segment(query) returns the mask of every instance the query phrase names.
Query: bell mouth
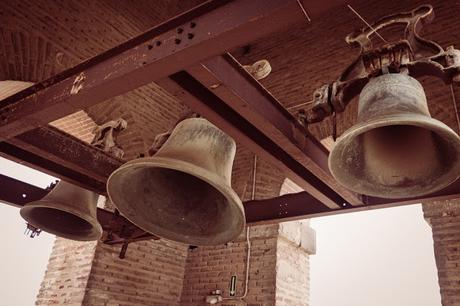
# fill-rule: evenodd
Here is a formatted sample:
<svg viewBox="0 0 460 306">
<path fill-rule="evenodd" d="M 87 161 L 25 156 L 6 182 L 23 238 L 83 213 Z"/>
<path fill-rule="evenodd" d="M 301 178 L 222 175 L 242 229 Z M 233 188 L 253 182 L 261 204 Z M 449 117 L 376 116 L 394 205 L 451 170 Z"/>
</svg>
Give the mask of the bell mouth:
<svg viewBox="0 0 460 306">
<path fill-rule="evenodd" d="M 64 211 L 61 206 L 59 209 L 52 207 L 52 203 L 45 201 L 39 201 L 30 203 L 23 207 L 20 211 L 21 216 L 29 223 L 35 227 L 47 232 L 63 238 L 80 241 L 85 241 L 98 240 L 102 234 L 102 226 L 98 223 L 93 223 L 82 216 L 76 215 L 72 212 Z"/>
<path fill-rule="evenodd" d="M 118 169 L 110 176 L 107 185 L 107 189 L 109 197 L 120 213 L 136 225 L 146 231 L 163 238 L 192 245 L 216 245 L 223 244 L 236 238 L 243 231 L 245 224 L 244 210 L 240 199 L 227 183 L 220 177 L 205 169 L 184 161 L 159 157 L 152 157 L 139 159 L 129 162 Z"/>
<path fill-rule="evenodd" d="M 384 198 L 409 198 L 429 194 L 446 187 L 460 177 L 460 138 L 455 132 L 442 122 L 425 115 L 410 113 L 400 114 L 394 115 L 388 115 L 356 124 L 339 137 L 329 157 L 329 169 L 336 180 L 349 189 L 357 193 Z"/>
</svg>

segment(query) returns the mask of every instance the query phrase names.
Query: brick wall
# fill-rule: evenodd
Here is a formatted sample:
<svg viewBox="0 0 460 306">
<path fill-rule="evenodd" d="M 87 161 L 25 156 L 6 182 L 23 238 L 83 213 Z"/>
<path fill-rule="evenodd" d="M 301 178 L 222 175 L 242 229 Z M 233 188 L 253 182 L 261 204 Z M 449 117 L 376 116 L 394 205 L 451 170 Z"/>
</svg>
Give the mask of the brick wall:
<svg viewBox="0 0 460 306">
<path fill-rule="evenodd" d="M 37 296 L 36 305 L 81 305 L 85 295 L 85 291 L 90 273 L 95 252 L 96 246 L 96 242 L 78 242 L 60 238 L 56 238 L 45 274 L 41 287 Z"/>
<path fill-rule="evenodd" d="M 302 245 L 302 239 L 307 239 L 306 235 L 314 235 L 314 232 L 304 232 L 304 228 L 309 228 L 309 222 L 305 221 L 294 221 L 279 224 L 279 233 L 277 241 L 276 278 L 276 305 L 309 305 L 309 292 L 310 288 L 309 275 L 309 257 L 311 250 L 307 249 L 305 245 Z"/>
<path fill-rule="evenodd" d="M 89 143 L 93 140 L 94 136 L 94 130 L 97 126 L 93 119 L 89 117 L 85 111 L 79 111 L 75 113 L 52 122 L 49 124 L 75 137 L 76 137 L 83 141 Z"/>
<path fill-rule="evenodd" d="M 89 274 L 85 295 L 83 301 L 83 305 L 100 305 L 108 303 L 115 305 L 178 305 L 182 291 L 187 251 L 187 246 L 162 240 L 158 241 L 146 241 L 133 243 L 129 245 L 124 259 L 119 259 L 120 246 L 109 246 L 98 242 L 91 270 Z"/>
<path fill-rule="evenodd" d="M 248 292 L 244 300 L 238 299 L 225 299 L 221 305 L 308 305 L 309 291 L 309 262 L 308 257 L 311 251 L 301 244 L 301 237 L 307 235 L 314 235 L 314 232 L 303 231 L 304 227 L 309 227 L 309 223 L 297 221 L 271 225 L 249 226 L 251 248 L 249 270 Z M 244 232 L 234 241 L 218 247 L 199 247 L 190 250 L 187 260 L 184 283 L 181 301 L 183 305 L 203 305 L 206 295 L 217 289 L 221 289 L 223 298 L 229 298 L 229 288 L 232 275 L 237 275 L 237 289 L 236 296 L 240 297 L 244 294 L 247 251 L 246 237 Z M 258 161 L 256 172 L 256 198 L 300 191 L 299 187 L 289 180 L 273 175 L 276 171 L 262 161 Z M 244 174 L 244 178 L 249 176 L 244 197 L 249 198 L 252 188 L 252 175 Z M 253 155 L 249 154 L 246 158 L 253 161 Z"/>
<path fill-rule="evenodd" d="M 422 204 L 425 218 L 432 228 L 436 263 L 438 270 L 438 276 L 442 302 L 443 306 L 460 306 L 460 200 L 456 200 L 435 202 L 426 204 Z"/>
<path fill-rule="evenodd" d="M 229 288 L 232 275 L 237 275 L 237 287 L 236 297 L 244 295 L 247 248 L 246 238 L 244 234 L 234 241 L 218 247 L 199 247 L 190 250 L 185 271 L 184 287 L 181 300 L 181 305 L 204 305 L 205 297 L 214 290 L 220 289 L 224 298 L 223 305 L 308 305 L 309 293 L 309 257 L 310 253 L 301 243 L 301 230 L 309 223 L 295 222 L 288 222 L 277 225 L 263 225 L 250 227 L 251 253 L 247 296 L 242 300 L 238 298 L 229 299 Z"/>
<path fill-rule="evenodd" d="M 232 275 L 237 275 L 237 296 L 243 296 L 246 265 L 247 247 L 245 234 L 241 234 L 239 238 L 234 241 L 218 247 L 199 247 L 189 251 L 181 301 L 182 305 L 203 305 L 206 297 L 212 290 L 221 289 L 224 297 L 229 297 L 230 280 Z M 270 226 L 258 226 L 250 228 L 251 253 L 248 295 L 244 302 L 240 300 L 225 300 L 221 305 L 246 305 L 246 303 L 253 305 L 274 305 L 275 293 L 275 277 L 277 225 Z"/>
</svg>

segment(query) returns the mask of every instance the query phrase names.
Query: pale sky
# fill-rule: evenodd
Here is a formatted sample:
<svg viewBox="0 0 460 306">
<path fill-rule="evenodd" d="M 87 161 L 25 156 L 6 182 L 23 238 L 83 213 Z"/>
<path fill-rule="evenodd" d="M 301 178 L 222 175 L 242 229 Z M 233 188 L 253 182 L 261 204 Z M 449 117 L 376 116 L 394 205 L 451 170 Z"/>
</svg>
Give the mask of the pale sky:
<svg viewBox="0 0 460 306">
<path fill-rule="evenodd" d="M 423 218 L 421 205 L 398 207 L 318 218 L 311 221 L 311 225 L 317 232 L 317 255 L 310 256 L 311 268 L 310 280 L 311 284 L 311 306 L 441 306 L 441 301 L 434 255 L 431 229 Z"/>
<path fill-rule="evenodd" d="M 0 289 L 1 305 L 10 306 L 33 306 L 39 289 L 41 281 L 44 275 L 54 239 L 54 235 L 52 235 L 42 232 L 39 236 L 32 239 L 24 235 L 26 224 L 19 214 L 19 209 L 11 206 L 0 203 L 0 244 L 1 248 L 0 255 Z M 0 157 L 0 173 L 29 183 L 44 188 L 56 179 L 52 177 L 34 170 L 12 162 Z"/>
<path fill-rule="evenodd" d="M 311 306 L 441 306 L 430 228 L 424 220 L 420 205 L 378 210 L 312 219 L 311 224 L 317 234 L 317 255 L 310 257 Z M 33 306 L 55 237 L 43 232 L 37 237 L 32 239 L 24 235 L 25 223 L 19 215 L 19 209 L 6 205 L 0 205 L 0 241 L 1 245 L 0 260 L 0 294 L 2 305 L 15 306 Z M 0 158 L 0 173 L 16 178 L 41 187 L 46 187 L 54 178 Z"/>
</svg>

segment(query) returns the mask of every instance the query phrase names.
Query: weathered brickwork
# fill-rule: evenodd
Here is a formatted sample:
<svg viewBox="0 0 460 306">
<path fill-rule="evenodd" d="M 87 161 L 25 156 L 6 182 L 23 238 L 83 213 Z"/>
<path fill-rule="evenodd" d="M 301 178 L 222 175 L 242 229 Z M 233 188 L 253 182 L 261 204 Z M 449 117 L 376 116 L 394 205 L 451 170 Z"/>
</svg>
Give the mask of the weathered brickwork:
<svg viewBox="0 0 460 306">
<path fill-rule="evenodd" d="M 134 243 L 130 245 L 125 260 L 118 259 L 119 246 L 111 247 L 98 243 L 79 243 L 57 238 L 37 301 L 37 305 L 99 305 L 103 304 L 138 305 L 175 305 L 181 302 L 190 305 L 203 305 L 205 296 L 217 288 L 222 289 L 227 297 L 230 277 L 234 274 L 238 275 L 237 294 L 243 293 L 245 264 L 247 248 L 245 236 L 241 235 L 237 240 L 224 246 L 189 250 L 184 246 L 163 241 Z M 41 81 L 105 50 L 192 6 L 201 1 L 138 1 L 134 2 L 112 1 L 55 1 L 13 0 L 0 2 L 0 14 L 2 21 L 0 28 L 0 79 L 14 79 L 35 82 Z M 298 105 L 310 101 L 313 90 L 325 83 L 336 79 L 341 71 L 354 59 L 358 51 L 350 51 L 344 40 L 345 35 L 364 24 L 345 7 L 341 7 L 311 23 L 304 22 L 289 30 L 249 45 L 244 54 L 234 53 L 245 64 L 264 58 L 269 60 L 273 69 L 271 75 L 261 82 L 285 105 L 294 113 Z M 298 235 L 305 223 L 253 226 L 250 235 L 252 244 L 249 289 L 245 302 L 225 301 L 224 305 L 242 304 L 257 305 L 306 305 L 308 301 L 308 253 L 299 241 Z M 168 130 L 186 107 L 152 83 L 81 112 L 76 113 L 51 124 L 87 142 L 92 138 L 91 132 L 95 125 L 120 117 L 128 121 L 128 129 L 120 134 L 119 140 L 126 153 L 126 159 L 134 158 L 147 150 L 156 134 Z M 459 231 L 458 208 L 424 205 L 425 214 L 432 224 L 443 303 L 447 305 L 459 305 L 459 258 L 457 238 Z M 437 40 L 441 45 L 460 44 L 460 37 L 448 29 L 457 23 L 460 8 L 455 1 L 433 0 L 437 19 L 426 29 L 427 37 Z M 437 80 L 423 80 L 432 114 L 457 130 L 452 104 L 443 102 L 450 99 L 448 88 Z M 233 172 L 232 185 L 243 200 L 252 198 L 253 153 L 239 145 Z M 257 160 L 255 198 L 266 198 L 278 195 L 284 179 L 282 173 L 262 160 Z M 353 1 L 353 5 L 369 22 L 383 15 L 413 8 L 425 0 L 411 1 Z M 337 115 L 339 135 L 354 122 L 356 115 L 356 100 L 345 113 Z M 310 129 L 320 140 L 331 133 L 330 120 L 314 125 Z"/>
<path fill-rule="evenodd" d="M 92 267 L 96 246 L 96 242 L 78 242 L 69 240 L 62 238 L 57 238 L 55 241 L 44 278 L 37 296 L 36 305 L 81 305 L 85 296 L 88 280 Z"/>
<path fill-rule="evenodd" d="M 244 234 L 235 241 L 219 247 L 200 247 L 190 250 L 186 267 L 184 285 L 181 301 L 182 305 L 202 305 L 206 296 L 216 289 L 222 290 L 222 295 L 225 299 L 222 305 L 308 305 L 309 293 L 309 253 L 300 246 L 300 228 L 306 225 L 299 222 L 290 222 L 277 225 L 263 225 L 250 227 L 251 254 L 250 261 L 248 292 L 244 299 L 229 297 L 230 281 L 233 275 L 237 276 L 237 288 L 236 297 L 240 297 L 244 294 L 247 250 L 246 238 Z"/>
<path fill-rule="evenodd" d="M 279 224 L 254 226 L 249 228 L 250 232 L 251 251 L 248 290 L 247 296 L 242 300 L 238 298 L 234 299 L 225 299 L 222 305 L 308 305 L 309 291 L 309 253 L 300 246 L 301 228 L 309 224 L 304 222 L 288 222 Z M 235 241 L 219 247 L 200 247 L 190 250 L 187 262 L 183 291 L 181 300 L 183 305 L 200 305 L 213 290 L 220 289 L 224 298 L 229 298 L 229 287 L 232 274 L 238 276 L 236 297 L 240 297 L 244 294 L 247 248 L 246 237 L 244 232 Z M 273 193 L 282 194 L 299 191 L 299 187 L 288 180 L 284 181 L 267 173 L 273 173 L 268 165 L 258 162 L 256 172 L 257 183 L 255 188 L 257 197 L 266 195 L 273 197 Z M 246 198 L 252 189 L 252 174 L 246 189 Z M 264 183 L 266 188 L 257 188 L 262 180 Z"/>
<path fill-rule="evenodd" d="M 276 281 L 276 305 L 302 305 L 306 306 L 309 305 L 309 292 L 310 288 L 309 269 L 309 260 L 310 250 L 306 249 L 302 244 L 302 234 L 304 239 L 308 239 L 303 231 L 305 227 L 309 228 L 309 221 L 294 221 L 279 224 L 279 233 L 277 241 Z M 314 235 L 314 232 L 308 232 L 307 235 Z"/>
<path fill-rule="evenodd" d="M 53 126 L 80 139 L 81 140 L 89 143 L 93 140 L 94 136 L 94 130 L 97 126 L 91 117 L 84 111 L 80 111 L 50 123 Z"/>
<path fill-rule="evenodd" d="M 423 204 L 423 209 L 425 218 L 432 228 L 434 244 L 434 249 L 435 255 L 442 301 L 442 306 L 460 306 L 460 200 L 445 201 L 435 202 L 427 204 Z"/>
<path fill-rule="evenodd" d="M 200 247 L 190 250 L 186 269 L 183 292 L 181 301 L 183 305 L 202 305 L 206 296 L 216 289 L 222 290 L 224 298 L 228 298 L 230 282 L 232 275 L 237 275 L 236 296 L 241 297 L 244 293 L 247 247 L 245 234 L 241 234 L 238 239 L 225 245 L 217 247 Z M 224 305 L 265 305 L 274 305 L 275 293 L 275 277 L 277 231 L 278 225 L 250 227 L 251 254 L 249 276 L 249 288 L 247 296 L 243 302 L 239 299 L 225 300 Z"/>
<path fill-rule="evenodd" d="M 187 246 L 162 240 L 158 241 L 149 241 L 130 243 L 124 259 L 119 259 L 120 246 L 108 246 L 101 243 L 97 244 L 96 250 L 83 301 L 83 305 L 102 305 L 106 303 L 116 305 L 178 305 L 182 291 L 187 251 Z"/>
</svg>

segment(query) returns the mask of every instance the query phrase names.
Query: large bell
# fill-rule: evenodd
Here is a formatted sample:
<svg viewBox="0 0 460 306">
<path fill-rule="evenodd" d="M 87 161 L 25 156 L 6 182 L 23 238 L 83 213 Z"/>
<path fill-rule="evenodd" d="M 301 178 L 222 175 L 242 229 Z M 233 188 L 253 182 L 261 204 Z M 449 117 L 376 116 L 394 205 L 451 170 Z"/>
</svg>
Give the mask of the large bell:
<svg viewBox="0 0 460 306">
<path fill-rule="evenodd" d="M 418 196 L 434 192 L 445 187 L 457 179 L 460 175 L 460 138 L 451 128 L 430 116 L 423 87 L 416 79 L 404 74 L 386 74 L 370 80 L 360 93 L 357 123 L 343 134 L 337 141 L 329 157 L 329 167 L 334 177 L 344 186 L 358 193 L 386 198 L 401 198 Z"/>
<path fill-rule="evenodd" d="M 237 237 L 245 227 L 245 217 L 241 201 L 231 186 L 231 172 L 236 149 L 234 140 L 203 118 L 192 118 L 184 120 L 177 125 L 168 139 L 153 157 L 141 158 L 130 161 L 115 171 L 108 179 L 107 188 L 110 199 L 117 208 L 125 217 L 144 230 L 160 237 L 193 245 L 214 245 L 226 243 Z"/>
<path fill-rule="evenodd" d="M 97 203 L 98 195 L 92 192 L 70 184 L 61 180 L 45 197 L 40 200 L 29 203 L 22 207 L 20 211 L 21 216 L 30 224 L 37 228 L 64 238 L 82 241 L 98 240 L 102 234 L 102 228 L 97 219 Z"/>
</svg>

